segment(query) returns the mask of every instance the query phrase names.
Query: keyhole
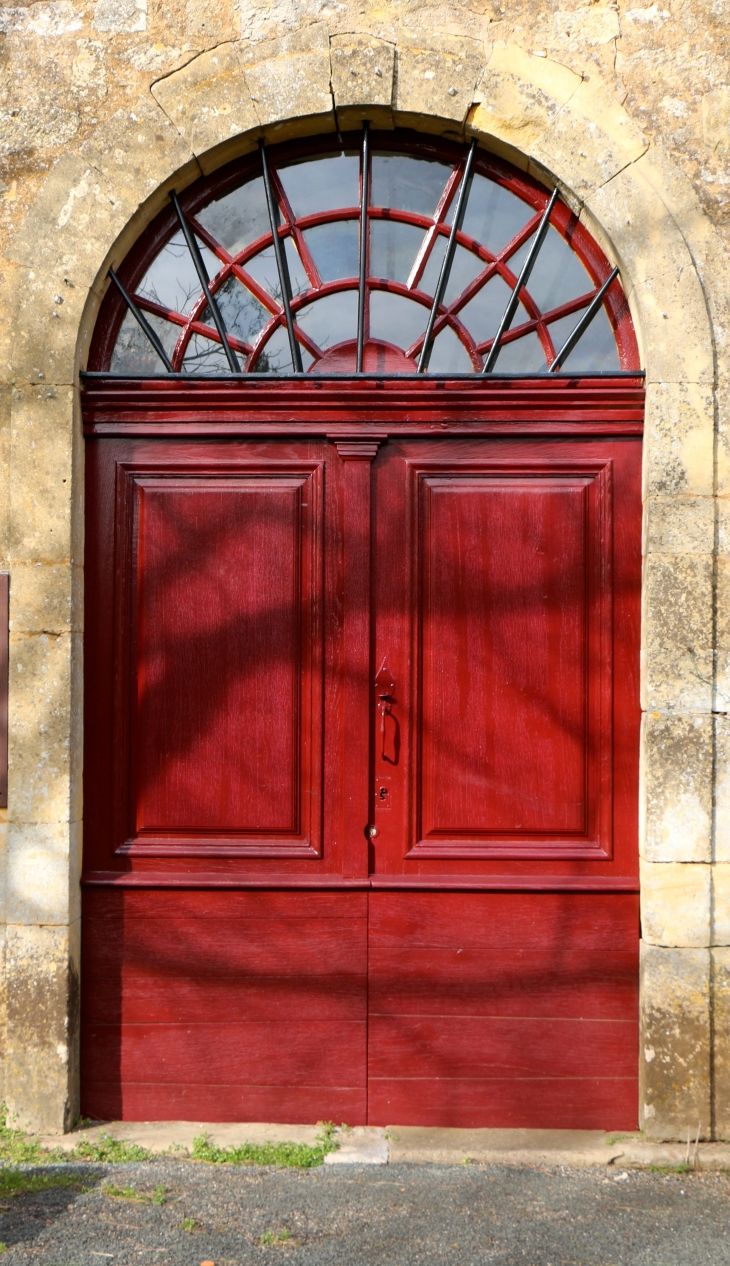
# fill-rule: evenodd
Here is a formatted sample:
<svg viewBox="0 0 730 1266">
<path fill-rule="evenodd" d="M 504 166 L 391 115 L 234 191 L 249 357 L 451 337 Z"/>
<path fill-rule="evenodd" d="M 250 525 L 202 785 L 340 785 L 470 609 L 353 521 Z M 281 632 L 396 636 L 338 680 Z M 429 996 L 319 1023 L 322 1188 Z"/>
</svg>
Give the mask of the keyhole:
<svg viewBox="0 0 730 1266">
<path fill-rule="evenodd" d="M 385 800 L 387 796 L 387 788 L 381 785 L 379 793 L 381 802 Z"/>
</svg>

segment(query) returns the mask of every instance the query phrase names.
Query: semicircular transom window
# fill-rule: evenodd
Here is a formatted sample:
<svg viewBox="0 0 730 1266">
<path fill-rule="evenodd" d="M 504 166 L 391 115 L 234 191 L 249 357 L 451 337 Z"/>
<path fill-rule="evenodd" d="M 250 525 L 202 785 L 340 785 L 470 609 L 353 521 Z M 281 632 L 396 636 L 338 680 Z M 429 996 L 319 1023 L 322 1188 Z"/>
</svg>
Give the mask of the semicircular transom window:
<svg viewBox="0 0 730 1266">
<path fill-rule="evenodd" d="M 111 275 L 115 313 L 99 368 L 126 376 L 180 373 L 188 375 L 401 373 L 530 375 L 549 371 L 589 375 L 638 370 L 638 348 L 618 273 L 569 207 L 530 177 L 478 148 L 369 131 L 264 149 L 173 198 L 117 273 Z"/>
</svg>

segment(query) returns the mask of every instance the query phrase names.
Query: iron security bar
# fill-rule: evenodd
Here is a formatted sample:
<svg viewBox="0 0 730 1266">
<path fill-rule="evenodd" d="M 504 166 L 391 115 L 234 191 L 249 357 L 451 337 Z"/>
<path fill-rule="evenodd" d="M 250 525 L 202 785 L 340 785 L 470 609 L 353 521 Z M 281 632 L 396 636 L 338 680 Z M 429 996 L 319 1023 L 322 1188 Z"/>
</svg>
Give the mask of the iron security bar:
<svg viewBox="0 0 730 1266">
<path fill-rule="evenodd" d="M 367 251 L 368 233 L 367 210 L 369 203 L 369 122 L 364 120 L 363 125 L 360 223 L 359 256 L 358 315 L 357 335 L 356 372 L 362 374 L 363 364 L 364 332 L 367 271 Z"/>
<path fill-rule="evenodd" d="M 191 231 L 178 200 L 176 193 L 172 191 L 170 195 L 174 207 L 189 251 L 204 292 L 207 296 L 208 303 L 232 373 L 241 373 L 241 368 L 235 353 L 229 344 L 225 325 L 216 300 L 210 289 L 210 283 L 203 259 L 198 246 L 197 240 Z"/>
<path fill-rule="evenodd" d="M 112 268 L 109 267 L 108 275 L 122 297 L 128 308 L 169 373 L 174 373 L 173 366 L 160 339 L 142 312 L 134 302 Z"/>
<path fill-rule="evenodd" d="M 508 329 L 518 305 L 520 291 L 527 282 L 547 232 L 550 216 L 558 196 L 558 191 L 556 187 L 546 207 L 540 222 L 535 238 L 522 268 L 516 285 L 510 297 L 488 356 L 484 366 L 483 373 L 490 373 L 499 355 L 502 338 Z"/>
<path fill-rule="evenodd" d="M 465 210 L 473 162 L 477 146 L 476 139 L 473 139 L 469 149 L 459 190 L 450 233 L 436 288 L 417 368 L 418 373 L 424 372 L 428 367 L 432 348 L 433 330 L 439 308 L 448 282 L 456 246 L 456 236 Z"/>
<path fill-rule="evenodd" d="M 549 372 L 554 372 L 562 367 L 565 360 L 576 345 L 595 317 L 602 305 L 603 299 L 608 289 L 618 275 L 619 269 L 615 267 L 596 295 L 572 332 L 556 356 L 549 368 Z"/>
<path fill-rule="evenodd" d="M 291 309 L 290 283 L 288 269 L 278 230 L 276 219 L 276 206 L 273 196 L 264 140 L 259 140 L 259 147 L 261 156 L 263 179 L 275 257 L 281 290 L 283 306 L 294 372 L 303 372 L 300 346 L 296 339 Z"/>
</svg>

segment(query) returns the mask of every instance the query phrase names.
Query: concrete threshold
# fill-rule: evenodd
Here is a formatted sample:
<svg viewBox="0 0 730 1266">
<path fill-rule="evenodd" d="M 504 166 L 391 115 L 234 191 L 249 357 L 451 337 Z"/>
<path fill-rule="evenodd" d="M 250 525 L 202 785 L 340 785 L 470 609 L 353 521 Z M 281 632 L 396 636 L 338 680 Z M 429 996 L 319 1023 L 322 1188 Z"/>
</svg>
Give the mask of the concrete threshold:
<svg viewBox="0 0 730 1266">
<path fill-rule="evenodd" d="M 608 1134 L 598 1131 L 503 1129 L 461 1129 L 393 1126 L 344 1128 L 336 1131 L 337 1151 L 326 1156 L 325 1164 L 369 1164 L 402 1163 L 451 1165 L 473 1163 L 524 1166 L 613 1166 L 617 1168 L 673 1168 L 687 1164 L 702 1170 L 730 1170 L 730 1145 L 723 1143 L 650 1142 L 635 1134 Z M 316 1125 L 292 1125 L 261 1123 L 112 1122 L 78 1130 L 62 1136 L 44 1136 L 40 1140 L 43 1146 L 71 1152 L 81 1140 L 98 1141 L 105 1136 L 138 1144 L 153 1153 L 184 1157 L 191 1153 L 194 1138 L 204 1134 L 209 1142 L 225 1148 L 246 1144 L 293 1142 L 314 1145 L 322 1128 Z"/>
</svg>

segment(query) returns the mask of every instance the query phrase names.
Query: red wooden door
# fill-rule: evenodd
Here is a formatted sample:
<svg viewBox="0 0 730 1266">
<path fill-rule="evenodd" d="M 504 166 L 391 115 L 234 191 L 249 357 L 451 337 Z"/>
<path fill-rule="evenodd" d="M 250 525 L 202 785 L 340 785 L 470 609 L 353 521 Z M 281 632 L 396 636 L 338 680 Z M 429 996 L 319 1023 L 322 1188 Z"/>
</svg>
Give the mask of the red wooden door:
<svg viewBox="0 0 730 1266">
<path fill-rule="evenodd" d="M 636 824 L 640 444 L 637 439 L 406 437 L 379 427 L 368 435 L 267 439 L 102 437 L 88 446 L 87 635 L 83 1056 L 83 1112 L 105 1118 L 385 1122 L 631 1128 L 636 1120 Z"/>
<path fill-rule="evenodd" d="M 609 892 L 612 876 L 632 874 L 635 847 L 639 509 L 639 446 L 631 442 L 508 440 L 392 440 L 380 453 L 374 470 L 374 758 L 369 961 L 369 1118 L 372 1122 L 573 1127 L 635 1121 L 637 1044 L 636 983 L 637 897 Z"/>
</svg>

